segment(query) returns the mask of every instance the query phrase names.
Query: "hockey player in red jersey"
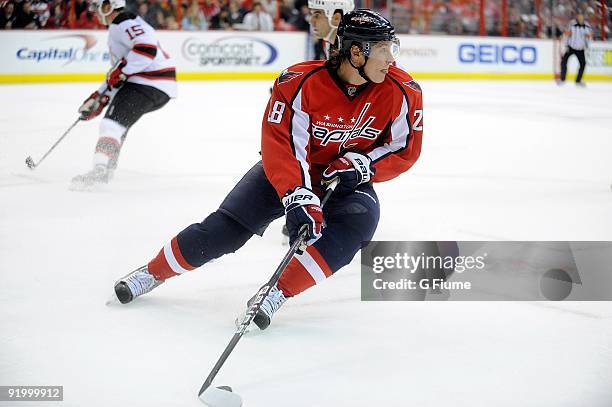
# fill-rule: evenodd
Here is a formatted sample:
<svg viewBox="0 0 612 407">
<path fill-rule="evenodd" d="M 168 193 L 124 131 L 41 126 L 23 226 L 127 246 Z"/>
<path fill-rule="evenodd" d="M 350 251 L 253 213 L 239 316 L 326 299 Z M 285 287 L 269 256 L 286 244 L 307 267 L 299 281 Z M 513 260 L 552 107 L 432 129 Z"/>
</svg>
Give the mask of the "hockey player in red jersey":
<svg viewBox="0 0 612 407">
<path fill-rule="evenodd" d="M 98 116 L 108 106 L 105 116 L 100 123 L 99 136 L 95 151 L 93 169 L 85 174 L 74 177 L 72 181 L 72 189 L 80 190 L 90 187 L 97 183 L 108 183 L 116 167 L 119 154 L 129 128 L 145 114 L 163 107 L 172 98 L 176 97 L 176 72 L 169 55 L 162 50 L 156 37 L 155 30 L 141 18 L 124 10 L 126 0 L 95 0 L 91 3 L 96 9 L 101 21 L 109 27 L 108 45 L 113 66 L 104 83 L 84 101 L 79 109 L 82 119 L 90 120 Z"/>
<path fill-rule="evenodd" d="M 284 215 L 292 242 L 305 229 L 309 245 L 302 253 L 294 256 L 278 282 L 264 301 L 254 321 L 262 330 L 268 326 L 273 315 L 286 300 L 321 282 L 349 263 L 365 242 L 373 237 L 379 218 L 379 201 L 372 184 L 393 179 L 409 169 L 420 156 L 423 117 L 421 89 L 409 74 L 391 65 L 400 50 L 391 22 L 373 11 L 362 9 L 347 13 L 338 27 L 339 46 L 328 61 L 311 61 L 295 65 L 285 70 L 276 80 L 262 123 L 262 161 L 253 166 L 227 196 L 219 208 L 200 223 L 192 224 L 170 240 L 150 262 L 119 280 L 114 291 L 121 303 L 127 303 L 158 286 L 166 280 L 199 267 L 211 260 L 240 249 L 254 234 L 261 235 L 272 221 Z M 326 185 L 337 177 L 341 182 L 323 209 L 319 204 Z"/>
</svg>

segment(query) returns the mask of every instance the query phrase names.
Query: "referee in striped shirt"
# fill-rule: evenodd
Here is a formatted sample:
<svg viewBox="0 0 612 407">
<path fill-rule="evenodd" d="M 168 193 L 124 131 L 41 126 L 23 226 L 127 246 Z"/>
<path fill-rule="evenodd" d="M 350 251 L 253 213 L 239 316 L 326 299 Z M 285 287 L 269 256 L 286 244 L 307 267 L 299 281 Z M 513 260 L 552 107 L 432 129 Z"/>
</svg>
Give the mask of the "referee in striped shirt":
<svg viewBox="0 0 612 407">
<path fill-rule="evenodd" d="M 577 12 L 575 20 L 571 22 L 569 27 L 565 34 L 567 38 L 567 49 L 562 58 L 560 80 L 559 84 L 561 84 L 565 81 L 567 72 L 567 64 L 571 55 L 576 55 L 580 64 L 578 73 L 576 79 L 576 84 L 579 86 L 585 86 L 582 80 L 583 74 L 586 66 L 585 51 L 588 47 L 588 43 L 592 37 L 590 24 L 584 22 L 584 16 L 579 12 Z"/>
</svg>

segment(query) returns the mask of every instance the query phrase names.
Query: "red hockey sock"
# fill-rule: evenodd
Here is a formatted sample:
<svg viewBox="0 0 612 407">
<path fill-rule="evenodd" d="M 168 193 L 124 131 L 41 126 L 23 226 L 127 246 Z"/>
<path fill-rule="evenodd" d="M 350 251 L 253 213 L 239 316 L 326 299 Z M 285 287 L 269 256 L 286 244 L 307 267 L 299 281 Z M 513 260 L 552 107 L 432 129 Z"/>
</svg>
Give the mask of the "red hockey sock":
<svg viewBox="0 0 612 407">
<path fill-rule="evenodd" d="M 309 246 L 303 254 L 299 255 L 295 255 L 283 273 L 278 283 L 278 286 L 286 297 L 292 297 L 302 292 L 332 275 L 332 271 L 326 262 L 314 246 Z"/>
<path fill-rule="evenodd" d="M 157 256 L 148 263 L 148 272 L 158 280 L 165 280 L 191 270 L 195 269 L 195 267 L 190 265 L 181 254 L 177 239 L 175 236 L 172 240 L 161 249 Z"/>
</svg>

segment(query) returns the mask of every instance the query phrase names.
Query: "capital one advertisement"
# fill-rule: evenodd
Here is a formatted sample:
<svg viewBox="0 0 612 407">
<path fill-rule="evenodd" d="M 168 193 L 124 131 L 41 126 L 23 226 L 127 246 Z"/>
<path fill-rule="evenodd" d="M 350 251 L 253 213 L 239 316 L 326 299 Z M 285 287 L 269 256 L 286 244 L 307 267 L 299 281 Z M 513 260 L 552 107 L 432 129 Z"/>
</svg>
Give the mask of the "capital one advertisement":
<svg viewBox="0 0 612 407">
<path fill-rule="evenodd" d="M 47 31 L 35 32 L 19 31 L 15 32 L 5 31 L 0 34 L 0 57 L 2 61 L 0 72 L 4 74 L 45 73 L 64 73 L 68 72 L 85 73 L 105 72 L 110 64 L 110 55 L 106 41 L 107 33 L 103 31 Z"/>
</svg>

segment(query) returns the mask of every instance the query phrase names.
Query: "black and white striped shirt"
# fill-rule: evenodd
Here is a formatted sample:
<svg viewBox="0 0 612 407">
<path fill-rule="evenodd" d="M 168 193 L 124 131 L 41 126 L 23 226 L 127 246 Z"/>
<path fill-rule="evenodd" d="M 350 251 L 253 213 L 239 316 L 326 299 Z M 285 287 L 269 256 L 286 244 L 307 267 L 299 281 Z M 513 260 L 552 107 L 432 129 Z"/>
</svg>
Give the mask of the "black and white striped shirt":
<svg viewBox="0 0 612 407">
<path fill-rule="evenodd" d="M 585 22 L 582 24 L 580 24 L 575 20 L 570 23 L 569 30 L 569 36 L 567 40 L 567 45 L 573 49 L 578 50 L 583 50 L 587 47 L 591 34 L 591 28 L 589 24 Z"/>
</svg>

